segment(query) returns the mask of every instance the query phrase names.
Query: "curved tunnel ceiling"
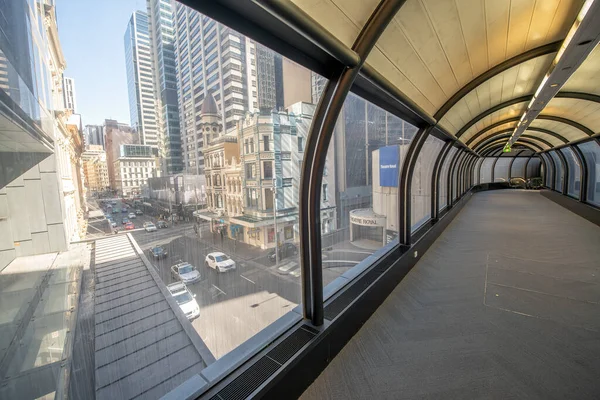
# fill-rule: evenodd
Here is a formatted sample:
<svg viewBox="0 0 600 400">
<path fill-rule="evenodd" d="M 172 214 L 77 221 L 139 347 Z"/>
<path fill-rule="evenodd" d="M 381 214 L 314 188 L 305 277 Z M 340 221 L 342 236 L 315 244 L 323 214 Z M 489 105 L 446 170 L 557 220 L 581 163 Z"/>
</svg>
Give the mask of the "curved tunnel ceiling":
<svg viewBox="0 0 600 400">
<path fill-rule="evenodd" d="M 489 130 L 490 136 L 504 129 L 514 128 L 543 80 L 583 6 L 584 0 L 525 0 L 516 2 L 473 0 L 407 0 L 384 31 L 372 52 L 367 57 L 366 64 L 382 76 L 438 123 L 445 131 L 458 137 L 470 147 L 485 139 L 487 135 L 477 140 L 471 140 L 481 131 L 504 120 L 518 119 Z M 343 43 L 350 47 L 378 4 L 377 0 L 356 1 L 352 0 L 292 0 L 295 4 Z M 549 102 L 541 113 L 546 117 L 558 117 L 570 120 L 587 129 L 586 133 L 560 121 L 531 121 L 532 128 L 547 129 L 572 142 L 600 130 L 600 103 L 583 99 L 557 97 Z M 596 47 L 563 86 L 563 91 L 600 95 L 600 81 L 597 77 L 600 68 L 600 50 Z M 539 130 L 531 129 L 525 134 L 549 141 L 555 146 L 562 143 Z"/>
</svg>

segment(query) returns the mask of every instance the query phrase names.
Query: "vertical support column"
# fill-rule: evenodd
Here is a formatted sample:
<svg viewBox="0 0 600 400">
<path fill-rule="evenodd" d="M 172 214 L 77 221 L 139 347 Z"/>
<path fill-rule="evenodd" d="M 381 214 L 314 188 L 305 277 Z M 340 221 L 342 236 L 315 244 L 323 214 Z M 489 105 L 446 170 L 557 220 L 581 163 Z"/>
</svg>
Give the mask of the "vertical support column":
<svg viewBox="0 0 600 400">
<path fill-rule="evenodd" d="M 564 155 L 560 150 L 556 150 L 556 152 L 563 167 L 563 179 L 562 194 L 564 195 L 568 195 L 568 190 L 569 172 L 569 168 L 568 164 Z"/>
<path fill-rule="evenodd" d="M 454 142 L 453 140 L 450 140 L 445 143 L 438 156 L 434 165 L 431 183 L 432 187 L 431 208 L 431 214 L 433 222 L 439 220 L 439 193 L 440 181 L 439 183 L 440 176 L 444 162 L 452 147 Z"/>
<path fill-rule="evenodd" d="M 580 182 L 579 201 L 585 203 L 587 200 L 588 178 L 589 176 L 588 166 L 585 160 L 585 156 L 581 151 L 578 146 L 569 145 L 573 152 L 577 158 L 581 167 L 580 174 Z"/>
<path fill-rule="evenodd" d="M 524 180 L 527 181 L 528 177 L 528 166 L 530 162 L 533 157 L 534 156 L 530 156 L 527 161 L 525 165 L 524 174 Z"/>
<path fill-rule="evenodd" d="M 399 238 L 400 244 L 410 246 L 411 242 L 411 186 L 412 178 L 417 159 L 423 146 L 433 127 L 432 125 L 419 130 L 411 142 L 403 163 L 403 167 L 399 177 L 398 201 L 399 205 Z"/>
<path fill-rule="evenodd" d="M 458 157 L 462 154 L 462 149 L 459 147 L 454 155 L 450 161 L 448 170 L 447 183 L 446 181 L 447 187 L 447 207 L 448 209 L 453 206 L 452 195 L 452 185 L 454 168 L 455 168 Z"/>
<path fill-rule="evenodd" d="M 457 195 L 457 199 L 461 197 L 463 193 L 464 181 L 464 171 L 466 164 L 470 158 L 470 153 L 466 152 L 465 151 L 465 155 L 461 158 L 457 171 L 457 183 L 456 187 L 457 191 L 456 193 Z"/>
<path fill-rule="evenodd" d="M 494 183 L 495 181 L 495 167 L 497 162 L 500 157 L 501 156 L 497 156 L 495 160 L 492 165 L 491 172 L 491 182 Z"/>
<path fill-rule="evenodd" d="M 302 167 L 299 208 L 300 228 L 300 243 L 302 282 L 302 305 L 304 318 L 310 319 L 315 326 L 322 326 L 324 321 L 320 213 L 322 177 L 327 153 L 336 122 L 348 93 L 364 62 L 382 33 L 403 4 L 405 0 L 381 0 L 362 29 L 352 47 L 356 60 L 356 65 L 348 65 L 341 70 L 333 73 L 317 106 L 306 142 L 305 157 Z M 285 8 L 287 3 L 278 3 L 280 8 Z"/>
</svg>

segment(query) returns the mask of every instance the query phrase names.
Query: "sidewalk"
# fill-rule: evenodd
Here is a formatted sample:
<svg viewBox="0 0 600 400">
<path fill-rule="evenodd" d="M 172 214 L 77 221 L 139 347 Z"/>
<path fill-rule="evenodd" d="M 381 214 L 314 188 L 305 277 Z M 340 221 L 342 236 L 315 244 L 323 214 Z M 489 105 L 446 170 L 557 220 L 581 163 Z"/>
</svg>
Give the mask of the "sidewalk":
<svg viewBox="0 0 600 400">
<path fill-rule="evenodd" d="M 266 256 L 270 250 L 264 250 L 258 247 L 252 246 L 242 242 L 231 239 L 227 237 L 222 238 L 220 234 L 212 233 L 208 230 L 204 230 L 199 234 L 199 239 L 227 254 L 231 256 L 233 255 L 246 261 Z"/>
</svg>

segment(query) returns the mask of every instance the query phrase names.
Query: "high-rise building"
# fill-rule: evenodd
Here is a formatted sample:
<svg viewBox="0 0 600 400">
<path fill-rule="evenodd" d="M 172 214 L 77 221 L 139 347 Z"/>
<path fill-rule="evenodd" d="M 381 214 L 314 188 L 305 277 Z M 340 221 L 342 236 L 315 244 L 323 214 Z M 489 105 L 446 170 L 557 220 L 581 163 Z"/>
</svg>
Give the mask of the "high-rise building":
<svg viewBox="0 0 600 400">
<path fill-rule="evenodd" d="M 131 127 L 137 132 L 141 144 L 148 145 L 159 149 L 161 156 L 163 155 L 161 135 L 157 119 L 157 101 L 155 93 L 155 78 L 153 67 L 148 16 L 144 11 L 135 11 L 131 17 L 127 26 L 124 38 L 126 69 L 128 88 Z"/>
<path fill-rule="evenodd" d="M 114 161 L 115 181 L 115 189 L 120 194 L 124 196 L 141 194 L 141 187 L 147 185 L 148 179 L 157 176 L 157 159 L 155 149 L 151 146 L 135 144 L 122 144 L 119 148 L 119 157 Z"/>
<path fill-rule="evenodd" d="M 103 128 L 105 136 L 105 145 L 108 173 L 111 190 L 117 190 L 117 186 L 114 162 L 120 157 L 120 146 L 124 144 L 132 144 L 138 141 L 132 128 L 125 124 L 112 120 L 106 119 Z"/>
<path fill-rule="evenodd" d="M 77 112 L 76 100 L 75 85 L 75 79 L 67 77 L 63 77 L 63 87 L 64 109 L 70 110 L 74 113 Z"/>
<path fill-rule="evenodd" d="M 181 172 L 183 168 L 178 104 L 177 99 L 177 87 L 176 62 L 174 44 L 175 37 L 174 16 L 171 0 L 147 0 L 150 39 L 153 62 L 155 93 L 157 104 L 157 110 L 158 126 L 162 136 L 162 155 L 162 170 L 169 174 Z"/>
<path fill-rule="evenodd" d="M 87 149 L 91 146 L 101 146 L 103 150 L 105 148 L 103 128 L 102 125 L 86 125 L 84 132 L 84 140 L 85 148 Z"/>
<path fill-rule="evenodd" d="M 270 110 L 283 107 L 282 75 L 281 58 L 275 53 L 244 36 L 182 4 L 176 3 L 176 53 L 179 107 L 184 168 L 187 172 L 199 174 L 203 172 L 204 162 L 202 153 L 203 137 L 198 125 L 202 102 L 208 93 L 212 94 L 216 102 L 218 110 L 226 132 L 235 127 L 237 121 L 248 111 L 255 112 L 261 108 Z"/>
</svg>

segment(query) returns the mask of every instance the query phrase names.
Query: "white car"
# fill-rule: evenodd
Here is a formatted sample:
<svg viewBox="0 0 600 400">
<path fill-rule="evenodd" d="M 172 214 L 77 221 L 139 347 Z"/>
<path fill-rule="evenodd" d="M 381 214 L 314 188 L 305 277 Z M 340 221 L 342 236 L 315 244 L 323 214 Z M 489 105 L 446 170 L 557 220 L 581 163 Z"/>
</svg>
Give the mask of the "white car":
<svg viewBox="0 0 600 400">
<path fill-rule="evenodd" d="M 213 268 L 219 272 L 223 272 L 237 268 L 235 262 L 231 259 L 225 254 L 221 252 L 214 252 L 208 254 L 205 259 L 205 263 L 207 267 Z"/>
<path fill-rule="evenodd" d="M 174 279 L 182 281 L 187 284 L 196 282 L 200 280 L 201 276 L 198 270 L 196 270 L 194 266 L 186 262 L 181 262 L 171 267 L 171 274 Z"/>
<path fill-rule="evenodd" d="M 150 222 L 146 222 L 145 224 L 144 222 L 144 228 L 146 231 L 147 232 L 153 232 L 157 230 L 157 228 L 154 224 Z"/>
<path fill-rule="evenodd" d="M 132 212 L 131 211 L 128 215 L 129 220 L 130 219 L 134 219 L 136 218 L 136 214 Z"/>
<path fill-rule="evenodd" d="M 168 290 L 174 298 L 177 303 L 180 307 L 184 314 L 190 321 L 200 316 L 200 312 L 199 305 L 195 299 L 196 295 L 191 293 L 184 283 L 180 282 L 178 282 L 167 285 Z"/>
</svg>

